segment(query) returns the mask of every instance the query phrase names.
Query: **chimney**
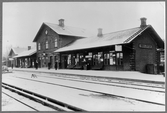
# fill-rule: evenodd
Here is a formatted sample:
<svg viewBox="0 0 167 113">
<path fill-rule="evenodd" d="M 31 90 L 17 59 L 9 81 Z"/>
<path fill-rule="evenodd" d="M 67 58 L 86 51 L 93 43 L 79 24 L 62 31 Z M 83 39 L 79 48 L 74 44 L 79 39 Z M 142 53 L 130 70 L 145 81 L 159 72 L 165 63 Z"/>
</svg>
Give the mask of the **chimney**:
<svg viewBox="0 0 167 113">
<path fill-rule="evenodd" d="M 141 22 L 141 23 L 140 27 L 145 27 L 146 26 L 146 22 L 147 18 L 143 17 L 144 18 L 140 18 Z"/>
<path fill-rule="evenodd" d="M 31 48 L 31 46 L 28 46 L 28 50 L 32 49 Z"/>
<path fill-rule="evenodd" d="M 101 37 L 103 36 L 102 32 L 102 28 L 99 28 L 98 31 L 98 35 L 96 36 Z"/>
<path fill-rule="evenodd" d="M 59 19 L 59 25 L 60 27 L 64 27 L 64 19 Z"/>
</svg>

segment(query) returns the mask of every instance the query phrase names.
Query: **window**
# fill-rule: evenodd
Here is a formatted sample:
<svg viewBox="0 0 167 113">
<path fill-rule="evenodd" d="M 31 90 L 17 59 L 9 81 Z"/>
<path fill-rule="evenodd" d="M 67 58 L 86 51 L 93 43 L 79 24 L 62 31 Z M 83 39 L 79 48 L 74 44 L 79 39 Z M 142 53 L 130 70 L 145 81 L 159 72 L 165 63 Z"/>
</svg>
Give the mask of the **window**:
<svg viewBox="0 0 167 113">
<path fill-rule="evenodd" d="M 41 50 L 41 46 L 39 42 L 38 45 L 38 50 Z"/>
<path fill-rule="evenodd" d="M 48 41 L 46 41 L 46 49 L 48 49 Z"/>
<path fill-rule="evenodd" d="M 160 52 L 160 65 L 164 65 L 165 61 L 164 52 Z"/>
<path fill-rule="evenodd" d="M 99 52 L 93 55 L 93 65 L 97 65 L 103 63 L 103 59 L 102 54 L 104 53 L 101 52 Z"/>
<path fill-rule="evenodd" d="M 57 39 L 55 39 L 55 47 L 57 47 Z"/>
<path fill-rule="evenodd" d="M 111 52 L 110 53 L 110 65 L 115 65 L 116 64 L 115 57 L 115 53 Z"/>
<path fill-rule="evenodd" d="M 122 65 L 123 63 L 123 53 L 117 53 L 117 65 Z"/>
<path fill-rule="evenodd" d="M 98 52 L 98 64 L 101 64 L 103 61 L 103 55 L 102 57 L 103 53 L 102 52 Z"/>
<path fill-rule="evenodd" d="M 110 51 L 109 53 L 105 53 L 104 56 L 104 65 L 122 65 L 123 63 L 123 53 L 119 52 L 119 53 L 114 52 L 116 51 Z"/>
<path fill-rule="evenodd" d="M 45 32 L 46 36 L 48 33 L 47 29 Z"/>
<path fill-rule="evenodd" d="M 109 53 L 105 53 L 104 56 L 104 65 L 109 65 Z"/>
<path fill-rule="evenodd" d="M 83 54 L 81 53 L 79 56 L 79 65 L 82 65 L 83 61 L 84 63 L 84 59 L 85 59 Z"/>
</svg>

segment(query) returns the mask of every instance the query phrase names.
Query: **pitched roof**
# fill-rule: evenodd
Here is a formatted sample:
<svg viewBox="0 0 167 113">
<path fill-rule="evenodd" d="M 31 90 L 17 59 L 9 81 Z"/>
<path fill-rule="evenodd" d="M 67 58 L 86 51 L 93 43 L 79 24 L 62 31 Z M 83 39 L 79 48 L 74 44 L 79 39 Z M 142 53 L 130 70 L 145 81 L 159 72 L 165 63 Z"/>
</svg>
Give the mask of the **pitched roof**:
<svg viewBox="0 0 167 113">
<path fill-rule="evenodd" d="M 50 23 L 44 22 L 46 23 L 43 23 L 41 27 L 33 41 L 34 43 L 37 39 L 38 34 L 44 25 L 48 26 L 50 28 L 58 34 L 61 35 L 73 36 L 78 37 L 88 37 L 92 35 L 91 32 L 88 31 L 82 28 L 80 28 L 68 26 L 64 25 L 66 26 L 62 27 L 57 24 Z"/>
<path fill-rule="evenodd" d="M 130 29 L 120 31 L 116 32 L 109 33 L 107 34 L 103 34 L 103 36 L 101 37 L 96 36 L 87 38 L 81 39 L 76 40 L 76 41 L 69 45 L 59 49 L 54 52 L 60 52 L 69 51 L 85 49 L 99 47 L 103 47 L 112 45 L 123 44 L 129 43 L 144 31 L 149 28 L 153 29 L 151 25 L 147 25 L 146 27 L 138 27 Z M 162 45 L 162 42 L 159 38 L 158 40 Z"/>
<path fill-rule="evenodd" d="M 36 48 L 28 50 L 27 50 L 20 53 L 16 56 L 14 58 L 22 57 L 29 56 L 30 56 L 36 53 L 37 52 Z"/>
<path fill-rule="evenodd" d="M 119 44 L 123 44 L 128 43 L 141 33 L 150 26 L 146 26 L 148 27 L 142 28 L 139 27 L 125 30 L 111 33 L 105 34 L 104 33 L 102 37 L 100 37 L 96 36 L 87 38 L 81 39 L 76 40 L 75 42 L 70 45 L 59 49 L 54 52 L 60 52 L 74 50 L 87 49 L 89 48 L 100 47 L 114 45 Z"/>
<path fill-rule="evenodd" d="M 14 54 L 16 55 L 26 50 L 26 48 L 15 47 L 11 48 L 11 49 L 9 53 L 10 54 L 13 49 Z"/>
</svg>

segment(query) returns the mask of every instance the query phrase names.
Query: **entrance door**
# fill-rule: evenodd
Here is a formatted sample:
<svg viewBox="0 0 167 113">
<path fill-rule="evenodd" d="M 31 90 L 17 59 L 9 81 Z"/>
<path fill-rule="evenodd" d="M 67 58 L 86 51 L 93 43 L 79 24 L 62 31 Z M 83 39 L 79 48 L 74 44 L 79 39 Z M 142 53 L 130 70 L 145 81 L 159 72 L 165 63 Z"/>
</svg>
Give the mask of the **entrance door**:
<svg viewBox="0 0 167 113">
<path fill-rule="evenodd" d="M 123 70 L 123 53 L 121 51 L 120 53 L 116 53 L 116 70 Z"/>
<path fill-rule="evenodd" d="M 67 67 L 67 56 L 62 56 L 61 59 L 61 63 L 62 69 L 66 69 Z"/>
<path fill-rule="evenodd" d="M 57 61 L 57 57 L 55 55 L 54 57 L 54 61 L 53 65 L 54 63 L 54 67 L 55 69 L 55 65 Z"/>
<path fill-rule="evenodd" d="M 64 56 L 64 66 L 66 70 L 67 67 L 67 56 Z"/>
</svg>

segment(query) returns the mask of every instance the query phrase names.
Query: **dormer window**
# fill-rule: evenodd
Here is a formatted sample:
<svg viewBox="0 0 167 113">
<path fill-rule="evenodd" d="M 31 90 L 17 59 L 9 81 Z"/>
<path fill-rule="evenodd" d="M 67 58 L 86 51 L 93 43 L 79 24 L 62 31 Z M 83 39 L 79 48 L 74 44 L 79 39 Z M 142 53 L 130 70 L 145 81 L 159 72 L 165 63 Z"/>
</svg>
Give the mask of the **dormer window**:
<svg viewBox="0 0 167 113">
<path fill-rule="evenodd" d="M 46 41 L 46 49 L 48 49 L 48 41 Z"/>
</svg>

